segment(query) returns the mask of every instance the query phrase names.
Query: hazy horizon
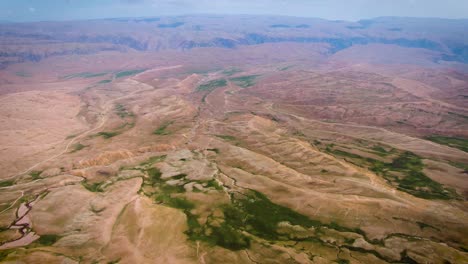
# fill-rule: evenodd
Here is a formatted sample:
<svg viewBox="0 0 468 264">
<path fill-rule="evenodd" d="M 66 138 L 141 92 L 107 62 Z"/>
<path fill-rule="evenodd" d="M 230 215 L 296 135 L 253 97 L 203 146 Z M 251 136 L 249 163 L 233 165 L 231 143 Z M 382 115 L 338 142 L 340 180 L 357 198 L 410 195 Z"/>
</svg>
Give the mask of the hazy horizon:
<svg viewBox="0 0 468 264">
<path fill-rule="evenodd" d="M 279 0 L 266 0 L 254 1 L 240 0 L 236 1 L 224 0 L 214 2 L 206 0 L 195 1 L 191 0 L 120 0 L 116 1 L 106 0 L 93 1 L 89 0 L 69 0 L 65 1 L 53 0 L 36 1 L 32 0 L 21 0 L 0 2 L 0 20 L 16 22 L 96 19 L 118 17 L 141 17 L 187 15 L 213 14 L 234 15 L 271 15 L 320 18 L 332 20 L 342 20 L 353 21 L 385 16 L 406 17 L 426 17 L 456 19 L 468 19 L 468 1 L 449 0 L 444 2 L 436 0 L 382 0 L 378 1 L 372 0 L 351 0 L 347 1 L 337 0 L 295 0 L 291 1 Z"/>
</svg>

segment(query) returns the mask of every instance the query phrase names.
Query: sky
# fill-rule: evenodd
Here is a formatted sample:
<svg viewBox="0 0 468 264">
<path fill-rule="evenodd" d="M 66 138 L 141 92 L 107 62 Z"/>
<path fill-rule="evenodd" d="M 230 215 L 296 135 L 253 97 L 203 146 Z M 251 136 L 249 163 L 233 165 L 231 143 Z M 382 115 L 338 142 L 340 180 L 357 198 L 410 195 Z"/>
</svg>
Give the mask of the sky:
<svg viewBox="0 0 468 264">
<path fill-rule="evenodd" d="M 193 14 L 242 14 L 281 15 L 307 17 L 315 17 L 336 20 L 355 20 L 384 16 L 429 17 L 454 18 L 468 18 L 468 0 L 0 0 L 0 21 L 38 21 L 61 20 L 94 19 L 98 18 L 163 16 Z"/>
</svg>

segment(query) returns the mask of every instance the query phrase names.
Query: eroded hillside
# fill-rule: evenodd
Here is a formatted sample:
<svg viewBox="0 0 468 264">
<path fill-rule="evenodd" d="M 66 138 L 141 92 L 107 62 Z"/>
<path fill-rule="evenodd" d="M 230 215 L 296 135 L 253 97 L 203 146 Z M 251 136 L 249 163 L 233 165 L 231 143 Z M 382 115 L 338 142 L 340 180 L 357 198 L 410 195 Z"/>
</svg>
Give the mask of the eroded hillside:
<svg viewBox="0 0 468 264">
<path fill-rule="evenodd" d="M 467 106 L 468 78 L 459 45 L 466 43 L 462 35 L 443 31 L 447 27 L 459 30 L 452 20 L 436 25 L 439 38 L 424 31 L 426 21 L 384 18 L 356 23 L 288 18 L 264 18 L 256 20 L 254 25 L 245 24 L 246 17 L 229 17 L 223 29 L 218 18 L 179 17 L 173 18 L 117 19 L 98 21 L 94 29 L 86 29 L 90 22 L 69 22 L 74 34 L 64 34 L 64 24 L 14 24 L 1 27 L 4 67 L 0 73 L 0 262 L 6 263 L 468 263 L 468 173 L 468 110 Z M 13 45 L 20 38 L 24 45 Z M 449 35 L 452 41 L 441 41 Z"/>
<path fill-rule="evenodd" d="M 59 79 L 55 88 L 10 94 L 2 97 L 2 119 L 4 124 L 2 139 L 10 141 L 2 151 L 3 166 L 1 223 L 2 259 L 6 261 L 59 263 L 66 260 L 70 262 L 173 263 L 313 263 L 336 262 L 343 263 L 442 262 L 461 263 L 467 261 L 466 165 L 468 156 L 464 149 L 435 143 L 423 138 L 432 135 L 458 133 L 463 137 L 466 130 L 465 108 L 446 98 L 405 86 L 410 80 L 397 76 L 345 69 L 333 71 L 312 70 L 304 66 L 288 67 L 281 64 L 270 64 L 263 67 L 226 67 L 201 73 L 190 70 L 194 66 L 180 64 L 168 66 L 108 73 L 90 72 Z M 18 127 L 8 109 L 16 109 L 24 102 L 24 116 L 14 114 L 24 125 Z M 15 129 L 23 133 L 13 135 Z"/>
</svg>

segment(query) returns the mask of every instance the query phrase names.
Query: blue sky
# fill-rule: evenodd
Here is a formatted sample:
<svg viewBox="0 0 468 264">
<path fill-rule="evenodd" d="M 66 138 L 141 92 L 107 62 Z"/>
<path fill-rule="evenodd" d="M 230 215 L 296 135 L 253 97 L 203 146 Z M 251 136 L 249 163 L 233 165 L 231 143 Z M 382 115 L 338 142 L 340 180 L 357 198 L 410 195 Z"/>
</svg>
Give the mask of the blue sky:
<svg viewBox="0 0 468 264">
<path fill-rule="evenodd" d="M 441 17 L 446 18 L 468 18 L 468 0 L 0 0 L 0 20 L 19 21 L 92 19 L 97 18 L 120 17 L 154 16 L 205 13 L 228 14 L 268 14 L 324 18 L 329 19 L 356 20 L 381 16 Z"/>
</svg>

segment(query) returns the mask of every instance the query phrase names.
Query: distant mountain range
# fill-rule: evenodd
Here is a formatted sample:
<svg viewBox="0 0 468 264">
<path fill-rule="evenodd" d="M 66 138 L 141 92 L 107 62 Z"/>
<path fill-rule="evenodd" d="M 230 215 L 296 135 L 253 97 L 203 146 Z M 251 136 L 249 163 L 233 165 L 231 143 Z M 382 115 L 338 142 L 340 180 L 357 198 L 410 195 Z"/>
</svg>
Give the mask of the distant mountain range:
<svg viewBox="0 0 468 264">
<path fill-rule="evenodd" d="M 74 54 L 90 54 L 102 51 L 123 51 L 134 50 L 139 51 L 186 50 L 197 48 L 215 47 L 232 49 L 245 45 L 256 45 L 266 43 L 294 42 L 303 43 L 323 43 L 328 45 L 328 53 L 332 54 L 356 45 L 363 45 L 376 43 L 395 45 L 403 47 L 424 49 L 434 51 L 437 55 L 432 59 L 436 62 L 441 61 L 452 61 L 468 63 L 468 37 L 465 32 L 468 27 L 468 20 L 456 20 L 432 18 L 409 18 L 385 17 L 355 22 L 334 21 L 312 18 L 278 17 L 270 16 L 210 16 L 191 16 L 140 18 L 116 18 L 97 20 L 57 22 L 5 23 L 0 26 L 1 49 L 0 54 L 0 66 L 4 67 L 10 64 L 25 61 L 38 61 L 47 57 Z"/>
</svg>

